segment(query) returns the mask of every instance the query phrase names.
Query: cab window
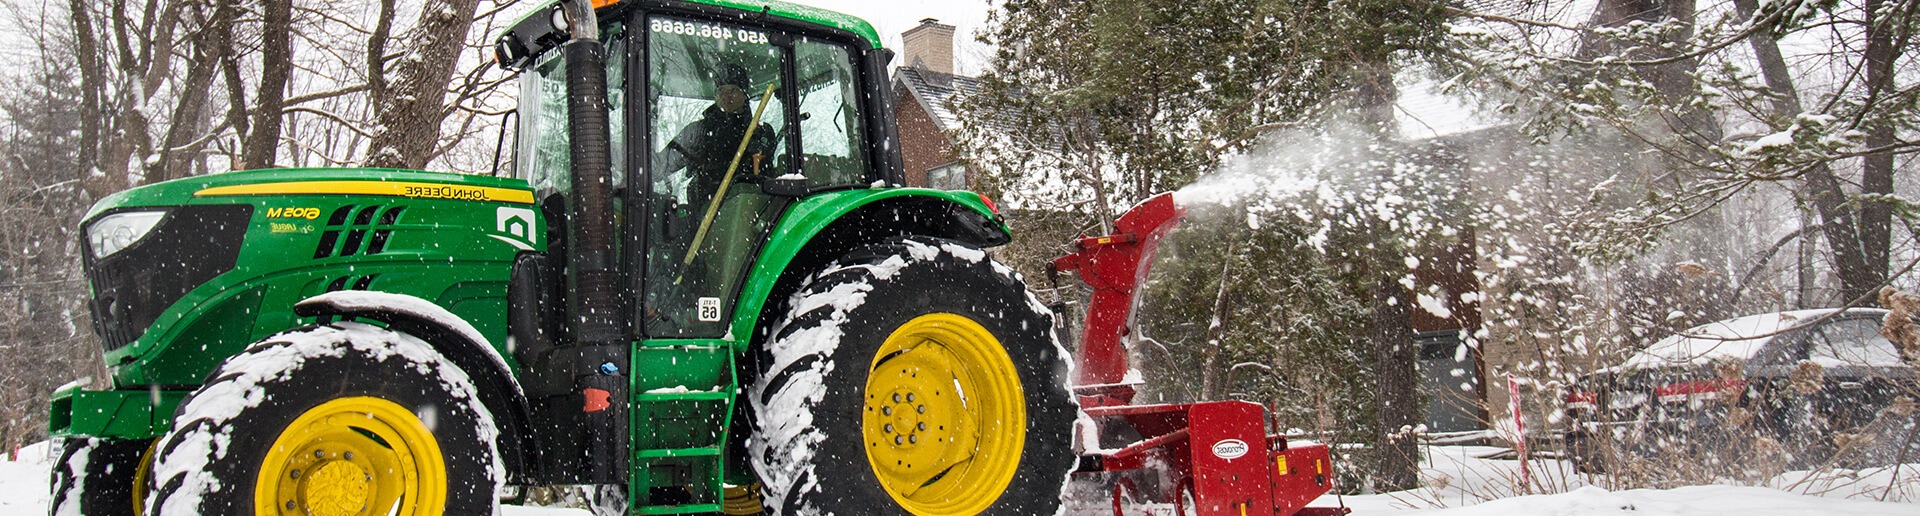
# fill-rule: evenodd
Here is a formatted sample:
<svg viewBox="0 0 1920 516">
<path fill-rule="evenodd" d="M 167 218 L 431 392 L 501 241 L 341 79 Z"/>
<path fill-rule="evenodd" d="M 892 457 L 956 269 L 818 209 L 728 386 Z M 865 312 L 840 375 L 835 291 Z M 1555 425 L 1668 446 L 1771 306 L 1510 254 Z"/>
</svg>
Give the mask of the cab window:
<svg viewBox="0 0 1920 516">
<path fill-rule="evenodd" d="M 648 140 L 650 177 L 646 299 L 641 305 L 648 335 L 655 338 L 715 338 L 724 336 L 741 281 L 780 206 L 760 189 L 766 180 L 792 173 L 788 106 L 793 93 L 784 76 L 792 58 L 785 35 L 764 28 L 656 15 L 648 19 Z"/>
<path fill-rule="evenodd" d="M 864 183 L 868 161 L 859 101 L 857 77 L 851 52 L 843 45 L 803 37 L 794 45 L 797 87 L 799 92 L 800 132 L 803 157 L 802 171 L 814 188 Z"/>
</svg>

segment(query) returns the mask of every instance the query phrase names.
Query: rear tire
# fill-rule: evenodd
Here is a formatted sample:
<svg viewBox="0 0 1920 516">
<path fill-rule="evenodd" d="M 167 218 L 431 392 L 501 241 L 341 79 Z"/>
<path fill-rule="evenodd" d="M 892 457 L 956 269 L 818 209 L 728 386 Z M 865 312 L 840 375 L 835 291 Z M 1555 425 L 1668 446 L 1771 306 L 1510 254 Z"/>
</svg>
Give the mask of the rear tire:
<svg viewBox="0 0 1920 516">
<path fill-rule="evenodd" d="M 142 466 L 151 467 L 149 450 L 154 440 L 71 437 L 64 440 L 61 455 L 51 473 L 52 499 L 50 505 L 50 515 L 81 514 L 92 516 L 130 516 L 138 513 L 137 497 L 145 493 L 136 488 L 143 479 L 140 474 Z"/>
<path fill-rule="evenodd" d="M 493 514 L 504 470 L 498 458 L 496 429 L 467 374 L 419 339 L 375 326 L 346 322 L 282 333 L 224 361 L 207 383 L 181 402 L 173 430 L 159 445 L 147 510 L 156 515 L 279 514 L 289 506 L 316 514 L 394 513 L 404 515 Z"/>
<path fill-rule="evenodd" d="M 811 278 L 789 301 L 790 310 L 766 348 L 760 373 L 749 395 L 756 419 L 748 454 L 766 487 L 765 503 L 773 514 L 1053 514 L 1059 509 L 1062 484 L 1075 461 L 1068 443 L 1076 408 L 1064 387 L 1065 352 L 1052 335 L 1052 314 L 1027 292 L 1017 273 L 987 257 L 984 251 L 953 241 L 907 237 L 855 250 Z"/>
</svg>

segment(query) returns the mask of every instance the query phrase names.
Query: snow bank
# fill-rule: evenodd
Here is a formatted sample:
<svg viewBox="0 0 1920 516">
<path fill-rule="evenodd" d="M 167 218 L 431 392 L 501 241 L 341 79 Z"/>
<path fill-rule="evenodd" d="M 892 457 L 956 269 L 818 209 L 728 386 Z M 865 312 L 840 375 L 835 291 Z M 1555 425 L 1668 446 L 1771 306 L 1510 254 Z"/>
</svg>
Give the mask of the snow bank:
<svg viewBox="0 0 1920 516">
<path fill-rule="evenodd" d="M 56 442 L 46 441 L 23 447 L 18 453 L 18 461 L 8 460 L 6 455 L 0 455 L 0 514 L 48 514 L 51 501 L 49 481 L 49 474 L 61 450 Z"/>
<path fill-rule="evenodd" d="M 6 455 L 0 453 L 0 514 L 11 515 L 48 515 L 50 500 L 49 472 L 58 458 L 60 451 L 57 441 L 44 441 L 21 448 L 18 453 L 18 460 L 9 460 Z M 537 507 L 502 506 L 501 516 L 592 516 L 589 510 Z"/>
<path fill-rule="evenodd" d="M 1868 501 L 1836 500 L 1796 494 L 1768 488 L 1732 486 L 1690 486 L 1667 490 L 1643 489 L 1611 492 L 1593 485 L 1558 494 L 1524 496 L 1491 501 L 1467 507 L 1413 511 L 1397 511 L 1398 514 L 1415 514 L 1435 516 L 1495 516 L 1518 515 L 1571 516 L 1633 515 L 1638 516 L 1753 516 L 1818 514 L 1828 516 L 1867 516 L 1920 515 L 1920 505 Z M 1355 514 L 1377 514 L 1382 511 L 1356 509 Z"/>
<path fill-rule="evenodd" d="M 1758 486 L 1707 485 L 1662 489 L 1605 489 L 1606 478 L 1574 473 L 1571 463 L 1550 458 L 1531 459 L 1532 485 L 1533 495 L 1519 490 L 1519 463 L 1508 448 L 1480 446 L 1423 446 L 1422 489 L 1382 494 L 1338 497 L 1330 495 L 1313 502 L 1313 506 L 1334 507 L 1343 503 L 1359 515 L 1505 516 L 1514 515 L 1587 516 L 1614 515 L 1654 516 L 1681 515 L 1731 515 L 1784 516 L 1806 514 L 1841 515 L 1920 515 L 1920 475 L 1914 464 L 1902 466 L 1897 483 L 1891 467 L 1860 471 L 1788 472 Z"/>
</svg>

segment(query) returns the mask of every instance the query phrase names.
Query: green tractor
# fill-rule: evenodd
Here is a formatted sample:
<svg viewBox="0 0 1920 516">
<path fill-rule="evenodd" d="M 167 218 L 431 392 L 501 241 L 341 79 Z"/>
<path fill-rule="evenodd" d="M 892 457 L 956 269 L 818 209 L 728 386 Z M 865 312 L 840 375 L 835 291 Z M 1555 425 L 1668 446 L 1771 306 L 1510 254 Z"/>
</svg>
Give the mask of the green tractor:
<svg viewBox="0 0 1920 516">
<path fill-rule="evenodd" d="M 976 193 L 905 188 L 885 71 L 891 57 L 869 23 L 837 13 L 762 0 L 564 0 L 531 13 L 498 39 L 495 57 L 521 84 L 510 178 L 380 169 L 260 170 L 196 177 L 119 192 L 99 202 L 85 218 L 85 265 L 91 286 L 93 319 L 112 378 L 63 387 L 51 405 L 52 431 L 65 440 L 54 474 L 54 514 L 486 515 L 516 486 L 586 485 L 600 514 L 1052 514 L 1074 458 L 1069 443 L 1076 408 L 1065 387 L 1067 355 L 1054 336 L 1052 314 L 1027 291 L 1019 275 L 982 252 L 1011 238 L 993 203 Z"/>
</svg>

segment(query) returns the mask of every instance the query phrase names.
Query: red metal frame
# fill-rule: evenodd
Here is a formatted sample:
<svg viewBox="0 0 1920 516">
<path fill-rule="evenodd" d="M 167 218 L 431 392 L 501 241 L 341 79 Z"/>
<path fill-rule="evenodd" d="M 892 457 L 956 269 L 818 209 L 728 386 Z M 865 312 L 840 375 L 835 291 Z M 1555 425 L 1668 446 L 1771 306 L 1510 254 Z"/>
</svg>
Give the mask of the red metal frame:
<svg viewBox="0 0 1920 516">
<path fill-rule="evenodd" d="M 1274 515 L 1329 516 L 1347 514 L 1347 508 L 1307 508 L 1303 506 L 1334 488 L 1330 452 L 1325 444 L 1292 444 L 1283 436 L 1265 434 L 1266 412 L 1260 404 L 1243 401 L 1214 401 L 1185 404 L 1133 405 L 1134 388 L 1124 380 L 1129 367 L 1123 340 L 1128 334 L 1138 287 L 1149 271 L 1158 242 L 1185 215 L 1170 193 L 1153 197 L 1131 209 L 1116 221 L 1116 234 L 1102 237 L 1083 237 L 1074 242 L 1074 251 L 1051 262 L 1055 271 L 1078 271 L 1081 280 L 1093 288 L 1076 362 L 1074 391 L 1096 428 L 1081 428 L 1099 435 L 1119 424 L 1129 427 L 1141 438 L 1117 450 L 1086 450 L 1097 466 L 1076 473 L 1076 482 L 1113 482 L 1113 514 L 1122 515 L 1121 489 L 1134 490 L 1130 480 L 1112 474 L 1144 470 L 1164 475 L 1176 492 L 1171 496 L 1179 506 L 1179 490 L 1191 489 L 1194 516 Z M 1188 514 L 1188 507 L 1177 507 L 1177 513 Z"/>
</svg>

